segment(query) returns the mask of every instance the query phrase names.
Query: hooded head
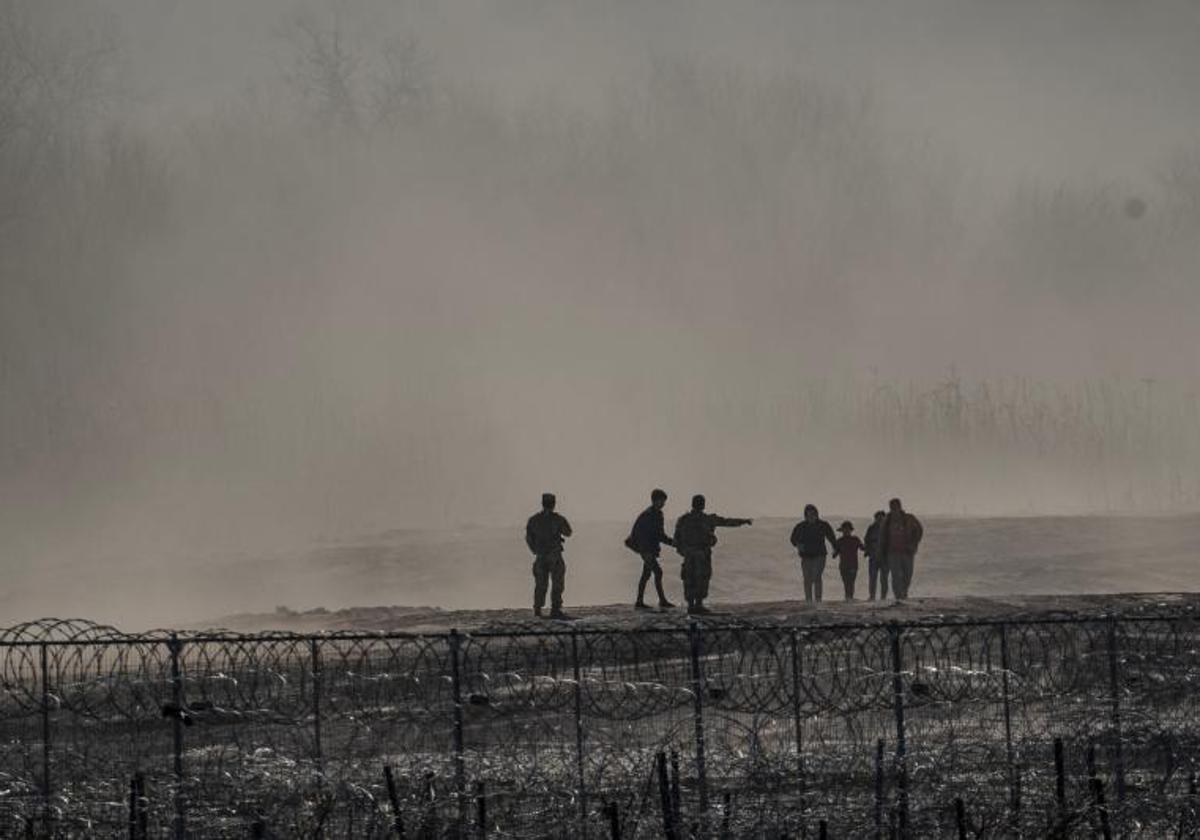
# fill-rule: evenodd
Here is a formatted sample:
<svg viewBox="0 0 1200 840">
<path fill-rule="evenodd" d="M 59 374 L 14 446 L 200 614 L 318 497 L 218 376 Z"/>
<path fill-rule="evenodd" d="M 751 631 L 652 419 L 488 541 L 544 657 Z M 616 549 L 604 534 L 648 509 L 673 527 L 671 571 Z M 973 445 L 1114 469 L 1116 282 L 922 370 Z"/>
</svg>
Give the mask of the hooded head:
<svg viewBox="0 0 1200 840">
<path fill-rule="evenodd" d="M 804 517 L 806 521 L 817 521 L 819 514 L 817 507 L 812 504 L 807 504 L 804 509 Z"/>
<path fill-rule="evenodd" d="M 702 495 L 698 494 L 693 496 L 692 501 L 692 511 L 704 511 L 706 506 L 706 498 Z"/>
</svg>

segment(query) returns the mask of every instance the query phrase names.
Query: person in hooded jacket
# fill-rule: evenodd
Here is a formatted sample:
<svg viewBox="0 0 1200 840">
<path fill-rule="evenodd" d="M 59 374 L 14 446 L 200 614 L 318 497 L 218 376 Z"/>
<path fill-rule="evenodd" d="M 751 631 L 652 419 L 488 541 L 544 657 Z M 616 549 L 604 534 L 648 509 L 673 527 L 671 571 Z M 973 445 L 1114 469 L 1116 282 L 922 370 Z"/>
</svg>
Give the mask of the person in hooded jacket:
<svg viewBox="0 0 1200 840">
<path fill-rule="evenodd" d="M 828 554 L 827 546 L 836 549 L 836 536 L 830 524 L 819 517 L 819 512 L 815 505 L 809 503 L 804 510 L 804 519 L 797 524 L 792 531 L 790 541 L 799 554 L 806 602 L 820 602 L 822 598 L 822 579 Z"/>
</svg>

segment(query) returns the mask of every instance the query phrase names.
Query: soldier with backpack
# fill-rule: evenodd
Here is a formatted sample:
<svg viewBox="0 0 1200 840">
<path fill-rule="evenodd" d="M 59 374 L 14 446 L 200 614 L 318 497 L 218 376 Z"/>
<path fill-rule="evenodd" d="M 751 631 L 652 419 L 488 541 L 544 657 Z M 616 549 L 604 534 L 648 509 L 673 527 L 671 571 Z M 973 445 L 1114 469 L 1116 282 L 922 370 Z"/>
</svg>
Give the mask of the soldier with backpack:
<svg viewBox="0 0 1200 840">
<path fill-rule="evenodd" d="M 635 608 L 641 610 L 651 609 L 643 600 L 647 583 L 653 578 L 660 608 L 670 608 L 674 606 L 667 598 L 663 586 L 663 573 L 659 558 L 662 544 L 675 546 L 674 540 L 665 533 L 663 511 L 667 498 L 666 492 L 656 488 L 651 494 L 651 505 L 639 514 L 625 543 L 626 547 L 638 554 L 643 564 L 641 575 L 638 581 Z"/>
</svg>

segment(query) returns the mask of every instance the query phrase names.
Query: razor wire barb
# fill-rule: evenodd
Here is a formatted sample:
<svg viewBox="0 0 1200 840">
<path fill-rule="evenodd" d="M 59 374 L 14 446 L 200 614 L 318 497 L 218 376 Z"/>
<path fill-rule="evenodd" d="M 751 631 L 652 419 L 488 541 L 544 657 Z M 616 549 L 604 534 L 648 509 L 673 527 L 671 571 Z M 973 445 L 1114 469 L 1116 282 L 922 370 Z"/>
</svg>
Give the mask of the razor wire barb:
<svg viewBox="0 0 1200 840">
<path fill-rule="evenodd" d="M 815 836 L 822 822 L 829 837 L 934 836 L 1066 836 L 1108 827 L 1119 837 L 1191 836 L 1199 832 L 1195 755 L 1200 755 L 1200 619 L 1191 613 L 1036 620 L 767 625 L 712 622 L 621 630 L 582 627 L 561 631 L 542 624 L 443 634 L 158 632 L 131 636 L 83 621 L 42 621 L 0 631 L 0 836 L 74 837 L 120 834 L 131 821 L 130 781 L 139 778 L 138 818 L 152 837 L 244 837 L 253 829 L 269 836 L 316 837 L 415 837 L 609 837 L 614 818 L 624 837 L 662 837 L 664 800 L 683 834 L 714 836 Z M 653 782 L 659 752 L 680 756 L 678 776 L 663 799 Z"/>
</svg>

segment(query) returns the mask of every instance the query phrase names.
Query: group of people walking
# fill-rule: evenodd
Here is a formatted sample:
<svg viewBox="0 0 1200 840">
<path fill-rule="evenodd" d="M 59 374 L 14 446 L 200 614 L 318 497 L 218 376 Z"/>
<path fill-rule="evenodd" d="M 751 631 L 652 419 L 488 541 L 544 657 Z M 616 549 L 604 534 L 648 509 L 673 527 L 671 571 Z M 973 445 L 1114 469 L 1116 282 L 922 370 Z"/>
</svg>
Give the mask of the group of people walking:
<svg viewBox="0 0 1200 840">
<path fill-rule="evenodd" d="M 790 540 L 799 556 L 806 602 L 822 601 L 824 572 L 830 548 L 838 561 L 846 600 L 854 600 L 860 553 L 867 559 L 869 600 L 888 597 L 889 577 L 895 600 L 906 599 L 912 581 L 914 558 L 923 536 L 923 527 L 917 518 L 903 509 L 900 499 L 891 499 L 888 511 L 877 511 L 862 540 L 855 536 L 853 523 L 846 521 L 839 526 L 840 538 L 812 504 L 805 506 L 804 517 L 793 529 Z M 716 528 L 753 525 L 753 519 L 722 516 L 706 512 L 706 497 L 694 495 L 690 511 L 677 518 L 672 536 L 666 533 L 664 511 L 668 496 L 662 489 L 653 490 L 650 505 L 638 515 L 624 544 L 643 560 L 636 592 L 635 609 L 651 609 L 644 599 L 647 586 L 653 579 L 659 609 L 675 607 L 666 596 L 660 559 L 662 545 L 672 546 L 682 557 L 681 575 L 688 614 L 707 614 L 711 611 L 705 606 L 712 574 L 712 552 L 717 543 Z M 534 614 L 541 618 L 549 592 L 551 618 L 568 619 L 561 608 L 565 581 L 564 541 L 573 534 L 569 521 L 556 511 L 556 497 L 548 492 L 542 496 L 542 509 L 527 520 L 526 544 L 534 556 Z"/>
<path fill-rule="evenodd" d="M 890 576 L 894 599 L 901 600 L 907 598 L 913 575 L 914 559 L 924 533 L 922 524 L 915 516 L 904 510 L 900 499 L 894 497 L 889 503 L 889 510 L 876 512 L 862 539 L 854 535 L 854 524 L 848 520 L 839 525 L 840 537 L 836 536 L 830 524 L 821 518 L 815 504 L 805 506 L 804 519 L 794 527 L 790 541 L 799 554 L 806 602 L 820 602 L 823 595 L 823 577 L 828 555 L 826 543 L 836 558 L 847 601 L 854 600 L 860 553 L 867 561 L 868 583 L 868 600 L 887 599 Z"/>
</svg>

